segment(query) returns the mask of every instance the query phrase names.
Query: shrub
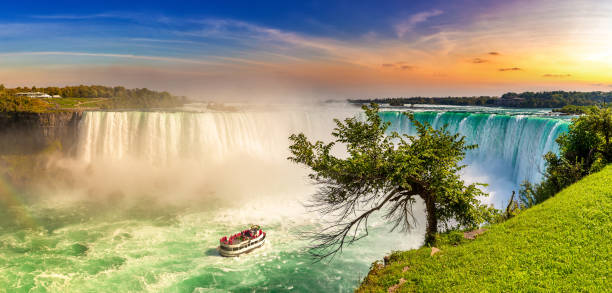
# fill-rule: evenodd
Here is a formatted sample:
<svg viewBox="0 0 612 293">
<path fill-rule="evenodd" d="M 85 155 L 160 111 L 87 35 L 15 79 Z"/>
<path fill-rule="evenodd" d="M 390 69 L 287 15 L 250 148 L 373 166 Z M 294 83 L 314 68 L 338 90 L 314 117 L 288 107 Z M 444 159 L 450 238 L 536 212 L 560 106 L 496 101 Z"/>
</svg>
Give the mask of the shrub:
<svg viewBox="0 0 612 293">
<path fill-rule="evenodd" d="M 599 171 L 607 164 L 612 162 L 612 110 L 608 108 L 601 109 L 596 107 L 589 108 L 586 115 L 574 119 L 568 133 L 562 135 L 556 140 L 560 147 L 560 155 L 549 152 L 544 156 L 547 166 L 543 181 L 537 185 L 527 182 L 522 183 L 519 198 L 521 209 L 527 208 L 539 203 L 553 196 L 564 188 L 576 182 L 585 176 Z"/>
</svg>

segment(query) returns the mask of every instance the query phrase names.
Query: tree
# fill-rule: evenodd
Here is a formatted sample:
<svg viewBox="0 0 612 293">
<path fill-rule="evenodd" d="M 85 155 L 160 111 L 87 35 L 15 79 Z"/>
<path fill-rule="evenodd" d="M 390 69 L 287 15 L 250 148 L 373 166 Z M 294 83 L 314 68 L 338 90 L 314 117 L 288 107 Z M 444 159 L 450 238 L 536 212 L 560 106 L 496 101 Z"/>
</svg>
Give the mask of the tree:
<svg viewBox="0 0 612 293">
<path fill-rule="evenodd" d="M 406 113 L 417 128 L 418 136 L 400 135 L 396 132 L 386 133 L 390 123 L 384 123 L 378 114 L 379 109 L 376 104 L 362 107 L 365 112 L 365 120 L 353 117 L 342 121 L 335 119 L 336 126 L 332 133 L 334 141 L 327 143 L 320 141 L 310 142 L 303 133 L 291 135 L 290 160 L 311 167 L 312 173 L 308 175 L 319 187 L 308 206 L 317 211 L 333 218 L 322 230 L 313 234 L 314 244 L 310 251 L 315 258 L 323 259 L 341 251 L 344 245 L 349 245 L 368 235 L 368 218 L 377 211 L 383 211 L 383 217 L 393 224 L 393 230 L 399 227 L 406 232 L 416 224 L 413 215 L 413 205 L 419 197 L 425 202 L 427 219 L 426 228 L 426 243 L 433 244 L 441 222 L 448 227 L 474 227 L 490 218 L 491 210 L 480 203 L 477 197 L 486 195 L 474 184 L 467 185 L 460 179 L 459 172 L 464 166 L 460 164 L 466 151 L 478 147 L 474 145 L 466 145 L 465 138 L 448 132 L 445 127 L 439 130 L 415 120 L 413 115 Z M 345 159 L 332 155 L 332 148 L 338 144 L 344 145 L 347 155 Z"/>
<path fill-rule="evenodd" d="M 564 188 L 576 182 L 586 175 L 600 171 L 605 165 L 612 162 L 612 110 L 608 108 L 591 107 L 586 110 L 586 115 L 573 119 L 568 132 L 558 137 L 556 141 L 561 149 L 559 155 L 550 152 L 545 155 L 546 167 L 543 182 L 536 184 L 524 183 L 519 193 L 531 195 L 534 204 L 540 203 L 553 196 Z"/>
</svg>

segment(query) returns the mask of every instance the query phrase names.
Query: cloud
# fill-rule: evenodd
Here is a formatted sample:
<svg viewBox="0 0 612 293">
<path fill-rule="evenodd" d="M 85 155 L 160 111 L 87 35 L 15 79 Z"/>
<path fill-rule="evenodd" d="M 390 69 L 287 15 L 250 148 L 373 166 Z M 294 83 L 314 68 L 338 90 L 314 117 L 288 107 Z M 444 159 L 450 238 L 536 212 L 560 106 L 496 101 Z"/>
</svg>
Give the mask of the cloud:
<svg viewBox="0 0 612 293">
<path fill-rule="evenodd" d="M 180 31 L 174 32 L 178 35 L 182 35 L 201 38 L 210 38 L 229 39 L 248 44 L 251 48 L 253 45 L 253 41 L 259 41 L 269 47 L 275 44 L 282 44 L 281 48 L 287 48 L 283 45 L 289 45 L 302 48 L 308 48 L 317 50 L 328 53 L 333 53 L 345 48 L 342 43 L 331 39 L 309 37 L 278 29 L 261 26 L 243 21 L 228 19 L 205 19 L 198 22 L 204 26 L 202 29 L 193 31 Z"/>
<path fill-rule="evenodd" d="M 82 21 L 103 19 L 106 20 L 119 20 L 130 21 L 149 24 L 153 24 L 153 23 L 166 25 L 173 24 L 183 24 L 192 22 L 192 20 L 183 18 L 179 19 L 156 14 L 137 13 L 129 12 L 102 12 L 104 13 L 86 14 L 61 14 L 39 15 L 29 15 L 28 18 L 55 21 Z"/>
<path fill-rule="evenodd" d="M 415 66 L 405 64 L 405 62 L 397 62 L 395 63 L 385 63 L 381 65 L 384 68 L 395 68 L 401 70 L 411 70 L 415 69 Z"/>
<path fill-rule="evenodd" d="M 138 19 L 139 17 L 135 15 L 124 13 L 100 13 L 96 14 L 69 14 L 47 15 L 32 15 L 28 17 L 36 19 L 55 20 L 78 20 L 99 19 L 106 19 L 110 18 L 115 19 Z"/>
<path fill-rule="evenodd" d="M 560 78 L 571 77 L 571 74 L 545 74 L 543 75 L 542 76 L 542 77 L 553 78 Z"/>
<path fill-rule="evenodd" d="M 359 37 L 345 31 L 341 33 L 322 33 L 320 29 L 307 31 L 271 26 L 245 20 L 202 17 L 169 19 L 180 23 L 175 26 L 152 24 L 156 15 L 138 14 L 133 15 L 149 18 L 144 25 L 140 22 L 119 28 L 125 21 L 113 22 L 104 18 L 128 18 L 129 14 L 112 15 L 108 13 L 80 15 L 54 15 L 46 19 L 70 18 L 75 19 L 90 18 L 94 21 L 38 21 L 6 27 L 0 23 L 1 52 L 18 52 L 40 48 L 72 55 L 67 57 L 43 56 L 38 57 L 0 58 L 5 69 L 22 63 L 31 67 L 63 63 L 95 66 L 117 64 L 175 67 L 183 66 L 188 70 L 199 70 L 213 74 L 220 70 L 225 73 L 244 72 L 256 77 L 263 71 L 284 76 L 288 71 L 295 76 L 294 83 L 318 83 L 340 91 L 340 86 L 350 80 L 359 80 L 338 74 L 333 82 L 317 78 L 317 74 L 345 73 L 363 76 L 374 92 L 381 94 L 392 84 L 403 88 L 406 75 L 414 76 L 412 81 L 431 86 L 430 93 L 439 83 L 450 84 L 456 89 L 474 85 L 475 90 L 469 94 L 492 93 L 503 89 L 519 88 L 526 83 L 526 87 L 547 86 L 553 82 L 570 82 L 571 78 L 546 79 L 543 74 L 574 72 L 584 67 L 584 62 L 577 62 L 587 55 L 598 56 L 598 48 L 604 48 L 607 43 L 581 43 L 557 37 L 569 32 L 555 25 L 561 21 L 542 18 L 542 8 L 532 7 L 516 11 L 498 10 L 485 13 L 460 13 L 450 7 L 443 6 L 440 10 L 417 10 L 418 14 L 406 14 L 398 20 L 394 15 L 386 16 L 396 20 L 386 26 L 364 27 L 359 30 Z M 585 86 L 588 82 L 604 82 L 602 75 L 609 62 L 604 60 L 601 65 L 585 68 L 585 83 L 576 83 L 576 87 Z M 588 28 L 576 31 L 596 37 L 606 36 Z M 506 80 L 510 76 L 521 76 L 532 72 L 532 67 L 542 69 L 519 80 Z M 505 59 L 510 58 L 523 66 L 529 64 L 529 70 L 515 67 Z M 216 64 L 214 70 L 207 66 L 193 66 L 206 61 Z M 537 17 L 530 14 L 533 8 L 541 12 Z M 558 64 L 553 60 L 566 60 L 566 65 Z M 489 76 L 483 76 L 482 68 L 489 70 Z M 70 58 L 79 54 L 90 57 Z M 441 75 L 434 72 L 444 72 L 444 81 Z M 562 52 L 572 52 L 570 57 Z M 607 87 L 611 80 L 600 87 Z M 120 56 L 109 53 L 125 53 Z M 100 31 L 108 32 L 104 34 L 95 34 Z M 365 31 L 368 37 L 361 37 Z M 73 52 L 85 52 L 89 55 Z"/>
<path fill-rule="evenodd" d="M 202 60 L 170 57 L 152 56 L 139 55 L 125 54 L 103 53 L 74 52 L 51 51 L 41 51 L 37 52 L 20 52 L 4 53 L 0 53 L 0 57 L 5 56 L 5 57 L 22 56 L 73 56 L 95 57 L 118 58 L 126 59 L 143 60 L 163 62 L 180 63 L 203 65 L 211 65 L 215 64 L 215 63 Z"/>
<path fill-rule="evenodd" d="M 143 38 L 129 38 L 126 40 L 138 42 L 143 42 L 162 43 L 167 43 L 186 44 L 198 44 L 198 42 L 186 40 L 167 39 L 163 39 Z"/>
<path fill-rule="evenodd" d="M 407 33 L 411 31 L 415 28 L 418 23 L 426 22 L 429 18 L 437 16 L 443 14 L 443 11 L 436 9 L 433 10 L 427 11 L 415 14 L 410 17 L 406 20 L 402 21 L 395 25 L 395 30 L 398 38 L 403 38 Z"/>
</svg>

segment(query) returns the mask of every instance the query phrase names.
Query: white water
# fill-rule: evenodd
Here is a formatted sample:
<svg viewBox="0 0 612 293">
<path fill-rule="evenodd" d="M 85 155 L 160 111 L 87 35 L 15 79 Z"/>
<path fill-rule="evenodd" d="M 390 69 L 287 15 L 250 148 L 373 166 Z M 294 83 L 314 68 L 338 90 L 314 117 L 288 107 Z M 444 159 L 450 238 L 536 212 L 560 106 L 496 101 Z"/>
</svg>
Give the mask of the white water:
<svg viewBox="0 0 612 293">
<path fill-rule="evenodd" d="M 225 112 L 87 112 L 81 125 L 78 160 L 90 166 L 89 172 L 96 178 L 109 178 L 114 184 L 96 187 L 109 194 L 116 187 L 128 193 L 143 192 L 143 186 L 151 185 L 146 193 L 172 193 L 174 198 L 205 196 L 239 200 L 246 198 L 263 201 L 273 198 L 292 205 L 313 191 L 305 178 L 306 170 L 288 162 L 288 136 L 293 133 L 303 132 L 310 138 L 329 141 L 334 119 L 352 116 L 359 113 L 355 108 L 337 107 Z M 465 162 L 469 166 L 464 173 L 465 181 L 487 183 L 491 196 L 484 200 L 500 208 L 523 180 L 540 182 L 545 167 L 543 157 L 547 152 L 559 152 L 555 139 L 568 128 L 567 120 L 527 115 L 512 115 L 489 113 L 449 112 L 415 112 L 415 118 L 439 128 L 447 123 L 449 131 L 465 135 L 468 143 L 480 146 L 476 150 L 468 152 Z M 391 130 L 413 135 L 415 130 L 407 117 L 398 111 L 380 112 L 383 119 L 392 123 Z"/>
<path fill-rule="evenodd" d="M 354 108 L 330 107 L 256 111 L 224 112 L 87 112 L 82 121 L 76 158 L 69 164 L 77 173 L 74 193 L 85 199 L 83 204 L 65 203 L 57 197 L 30 207 L 31 215 L 46 225 L 40 230 L 18 231 L 0 235 L 0 258 L 11 262 L 0 269 L 0 286 L 22 291 L 27 289 L 72 292 L 104 290 L 122 292 L 132 291 L 173 292 L 277 291 L 350 292 L 366 274 L 371 263 L 392 251 L 414 248 L 422 245 L 424 225 L 422 208 L 417 210 L 418 229 L 408 234 L 389 233 L 384 221 L 371 221 L 371 234 L 351 247 L 330 264 L 322 263 L 312 264 L 303 249 L 308 243 L 298 237 L 297 231 L 319 225 L 319 217 L 304 210 L 301 202 L 313 192 L 305 176 L 308 170 L 287 161 L 290 133 L 304 132 L 311 138 L 329 141 L 333 118 L 354 116 L 359 112 Z M 556 120 L 528 117 L 485 114 L 421 114 L 419 118 L 436 126 L 449 122 L 452 131 L 459 131 L 481 147 L 465 160 L 470 164 L 464 175 L 465 180 L 489 183 L 496 205 L 524 177 L 534 176 L 533 167 L 542 163 L 540 156 L 556 147 L 552 143 L 564 125 Z M 214 251 L 220 237 L 243 228 L 250 223 L 260 223 L 268 233 L 268 243 L 261 249 L 237 259 L 222 258 Z M 400 132 L 411 133 L 411 127 L 401 115 L 390 112 L 381 114 Z M 74 250 L 75 244 L 88 248 L 84 254 Z"/>
<path fill-rule="evenodd" d="M 352 108 L 316 108 L 273 111 L 218 112 L 87 112 L 82 121 L 77 161 L 86 166 L 87 178 L 82 178 L 85 185 L 94 186 L 94 194 L 111 194 L 117 189 L 127 196 L 144 195 L 177 205 L 193 205 L 178 216 L 179 224 L 166 227 L 127 226 L 120 229 L 131 231 L 131 235 L 148 234 L 143 237 L 124 239 L 119 251 L 124 259 L 144 248 L 163 260 L 176 259 L 180 268 L 160 268 L 159 261 L 134 259 L 112 273 L 125 278 L 138 278 L 144 273 L 142 269 L 147 265 L 160 280 L 146 289 L 153 291 L 171 288 L 226 290 L 274 289 L 284 291 L 290 288 L 310 292 L 350 291 L 367 272 L 371 262 L 394 250 L 415 248 L 422 244 L 424 225 L 408 234 L 396 232 L 389 234 L 384 222 L 372 220 L 370 237 L 349 248 L 331 264 L 313 264 L 303 249 L 309 244 L 298 237 L 298 231 L 320 224 L 318 215 L 307 212 L 302 204 L 314 190 L 306 178 L 307 169 L 287 161 L 290 134 L 303 132 L 311 138 L 329 140 L 334 118 L 351 117 L 359 112 Z M 242 228 L 250 223 L 260 223 L 269 235 L 267 244 L 261 249 L 238 259 L 221 258 L 214 250 L 219 237 Z M 178 242 L 182 250 L 169 254 L 166 250 L 167 242 Z M 423 219 L 423 212 L 417 212 L 416 218 Z M 195 262 L 199 265 L 195 268 L 185 268 Z M 97 244 L 112 247 L 117 244 Z M 101 184 L 96 178 L 105 178 Z"/>
<path fill-rule="evenodd" d="M 520 184 L 525 180 L 536 183 L 541 181 L 545 166 L 543 155 L 549 152 L 558 153 L 559 148 L 555 140 L 562 133 L 567 131 L 569 122 L 558 118 L 546 118 L 533 115 L 514 115 L 487 113 L 448 112 L 415 112 L 415 118 L 421 122 L 426 122 L 438 129 L 447 124 L 449 132 L 464 135 L 468 144 L 477 144 L 478 148 L 468 152 L 464 163 L 468 166 L 464 175 L 466 181 L 491 184 L 486 189 L 491 193 L 491 197 L 485 200 L 500 208 L 507 201 L 511 194 L 512 190 L 517 190 Z M 391 130 L 415 136 L 416 131 L 409 119 L 399 111 L 381 113 L 384 120 L 392 123 Z"/>
</svg>

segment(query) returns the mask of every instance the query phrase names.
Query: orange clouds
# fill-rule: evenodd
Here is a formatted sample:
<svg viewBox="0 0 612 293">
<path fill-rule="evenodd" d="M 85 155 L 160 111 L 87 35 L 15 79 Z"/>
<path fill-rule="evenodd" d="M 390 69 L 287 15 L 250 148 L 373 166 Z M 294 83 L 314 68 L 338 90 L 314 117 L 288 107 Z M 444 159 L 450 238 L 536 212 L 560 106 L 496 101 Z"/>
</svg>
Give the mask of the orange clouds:
<svg viewBox="0 0 612 293">
<path fill-rule="evenodd" d="M 506 71 L 522 71 L 523 69 L 516 67 L 512 67 L 510 68 L 501 68 L 497 70 L 502 72 Z"/>
<path fill-rule="evenodd" d="M 333 38 L 284 30 L 236 20 L 203 20 L 209 27 L 198 30 L 177 32 L 173 35 L 186 39 L 168 41 L 183 47 L 165 55 L 148 52 L 140 54 L 105 52 L 103 47 L 81 52 L 40 52 L 0 53 L 0 80 L 11 85 L 98 83 L 134 87 L 147 87 L 205 98 L 226 98 L 280 96 L 331 97 L 342 98 L 360 95 L 426 95 L 499 94 L 507 91 L 538 90 L 553 88 L 597 89 L 606 88 L 612 80 L 612 39 L 608 37 L 612 22 L 612 4 L 606 3 L 588 5 L 573 0 L 554 2 L 542 2 L 520 5 L 513 1 L 503 2 L 480 14 L 475 14 L 466 19 L 453 17 L 453 11 L 427 10 L 389 21 L 387 35 L 374 32 L 351 38 Z M 198 45 L 209 44 L 212 37 L 238 43 L 236 50 L 198 51 Z M 190 51 L 180 55 L 188 47 Z"/>
</svg>

